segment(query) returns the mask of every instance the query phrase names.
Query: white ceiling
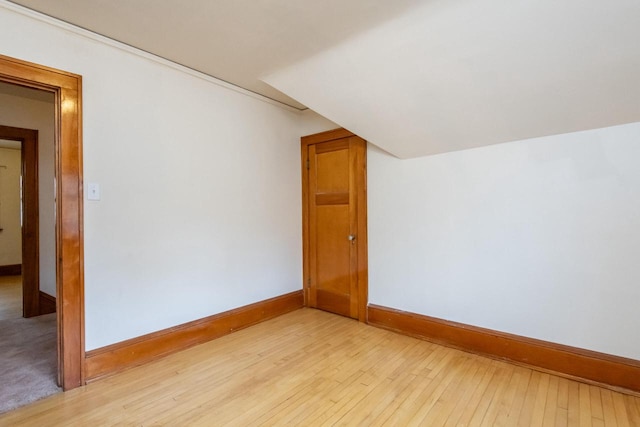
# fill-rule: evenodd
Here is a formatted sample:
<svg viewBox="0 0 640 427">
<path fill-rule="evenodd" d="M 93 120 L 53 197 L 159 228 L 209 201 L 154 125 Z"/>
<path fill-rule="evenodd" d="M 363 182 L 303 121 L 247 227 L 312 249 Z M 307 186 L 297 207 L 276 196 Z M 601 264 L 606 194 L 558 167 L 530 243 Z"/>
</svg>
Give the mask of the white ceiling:
<svg viewBox="0 0 640 427">
<path fill-rule="evenodd" d="M 405 158 L 465 149 L 498 143 L 640 121 L 640 0 L 498 0 L 486 1 L 468 0 L 444 1 L 430 2 L 343 43 L 266 77 L 266 81 L 324 116 L 399 157 Z"/>
<path fill-rule="evenodd" d="M 224 0 L 16 0 L 23 5 L 134 46 L 298 108 L 305 105 L 399 157 L 414 157 L 548 135 L 640 121 L 640 0 L 485 0 Z"/>
<path fill-rule="evenodd" d="M 419 0 L 175 0 L 13 0 L 13 2 L 141 49 L 300 109 L 304 106 L 261 81 L 260 77 L 329 47 L 351 36 L 376 25 L 418 4 Z"/>
</svg>

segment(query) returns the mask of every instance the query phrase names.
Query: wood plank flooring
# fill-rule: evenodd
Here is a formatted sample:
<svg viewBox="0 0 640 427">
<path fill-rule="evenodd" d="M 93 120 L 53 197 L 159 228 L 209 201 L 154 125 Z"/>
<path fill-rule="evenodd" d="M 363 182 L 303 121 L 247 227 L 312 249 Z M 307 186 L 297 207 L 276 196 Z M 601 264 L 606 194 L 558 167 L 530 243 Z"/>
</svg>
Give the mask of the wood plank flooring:
<svg viewBox="0 0 640 427">
<path fill-rule="evenodd" d="M 302 309 L 146 365 L 43 400 L 0 417 L 0 425 L 68 426 L 141 425 L 167 425 L 240 426 L 269 425 L 468 426 L 640 426 L 640 398 L 577 382 L 503 362 L 493 360 L 368 326 L 346 318 L 310 309 Z"/>
<path fill-rule="evenodd" d="M 0 320 L 7 319 L 14 319 L 22 317 L 22 287 L 21 276 L 0 276 Z"/>
</svg>

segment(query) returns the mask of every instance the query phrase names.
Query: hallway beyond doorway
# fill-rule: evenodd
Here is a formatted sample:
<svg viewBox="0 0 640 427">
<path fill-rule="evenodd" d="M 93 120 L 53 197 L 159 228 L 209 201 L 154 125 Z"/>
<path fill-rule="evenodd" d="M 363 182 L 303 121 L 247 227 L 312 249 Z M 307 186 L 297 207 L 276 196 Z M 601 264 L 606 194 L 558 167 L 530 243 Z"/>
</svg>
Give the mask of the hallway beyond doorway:
<svg viewBox="0 0 640 427">
<path fill-rule="evenodd" d="M 0 281 L 0 341 L 2 345 L 0 349 L 0 413 L 31 403 L 42 398 L 62 391 L 56 384 L 57 369 L 56 334 L 56 313 L 28 318 L 22 318 L 22 289 L 21 276 L 1 276 Z"/>
<path fill-rule="evenodd" d="M 7 319 L 14 319 L 22 317 L 22 293 L 21 276 L 0 276 L 0 321 Z"/>
</svg>

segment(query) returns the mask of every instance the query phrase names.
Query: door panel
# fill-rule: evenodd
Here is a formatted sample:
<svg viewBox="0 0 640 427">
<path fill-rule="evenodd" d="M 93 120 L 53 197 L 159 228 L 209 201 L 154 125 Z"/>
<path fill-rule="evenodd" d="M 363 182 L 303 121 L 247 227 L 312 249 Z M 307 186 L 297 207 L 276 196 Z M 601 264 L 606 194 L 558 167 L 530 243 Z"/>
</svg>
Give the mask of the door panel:
<svg viewBox="0 0 640 427">
<path fill-rule="evenodd" d="M 348 205 L 316 206 L 317 214 L 316 218 L 317 236 L 317 254 L 316 258 L 317 268 L 317 288 L 342 294 L 348 297 L 350 293 L 350 272 L 351 268 L 350 257 L 350 245 L 347 239 L 349 233 L 349 214 Z"/>
<path fill-rule="evenodd" d="M 335 138 L 336 134 L 330 131 L 326 142 L 316 135 L 303 138 L 303 184 L 303 233 L 305 253 L 305 274 L 307 285 L 305 289 L 305 299 L 307 306 L 314 307 L 353 318 L 366 319 L 366 227 L 365 163 L 366 145 L 364 140 L 343 130 L 339 130 L 345 137 Z"/>
<path fill-rule="evenodd" d="M 339 148 L 335 151 L 326 152 L 318 151 L 324 149 L 323 144 L 316 145 L 315 152 L 316 194 L 344 194 L 349 192 L 349 154 L 348 143 L 339 144 Z M 328 145 L 332 143 L 324 143 Z"/>
</svg>

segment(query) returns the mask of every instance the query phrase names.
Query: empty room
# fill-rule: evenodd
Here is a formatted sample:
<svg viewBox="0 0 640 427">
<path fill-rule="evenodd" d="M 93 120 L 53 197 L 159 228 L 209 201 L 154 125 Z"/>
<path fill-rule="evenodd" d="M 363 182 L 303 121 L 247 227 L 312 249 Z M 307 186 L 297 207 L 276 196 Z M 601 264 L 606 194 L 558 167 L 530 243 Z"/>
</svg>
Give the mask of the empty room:
<svg viewBox="0 0 640 427">
<path fill-rule="evenodd" d="M 299 0 L 64 0 L 0 0 L 0 281 L 0 326 L 0 425 L 440 425 L 640 426 L 640 115 L 640 3 L 635 0 L 584 1 Z"/>
</svg>

